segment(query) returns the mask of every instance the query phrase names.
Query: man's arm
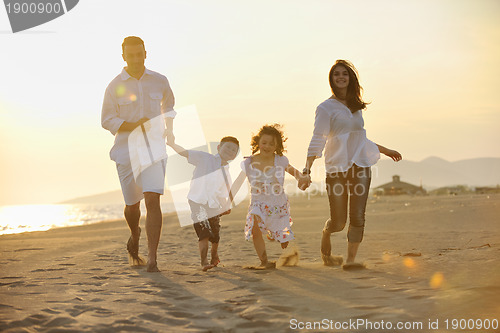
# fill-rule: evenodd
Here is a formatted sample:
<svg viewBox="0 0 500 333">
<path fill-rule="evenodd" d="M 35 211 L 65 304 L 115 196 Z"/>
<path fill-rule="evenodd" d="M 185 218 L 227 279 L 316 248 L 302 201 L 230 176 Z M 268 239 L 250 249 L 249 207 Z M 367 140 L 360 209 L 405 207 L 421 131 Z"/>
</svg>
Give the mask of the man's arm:
<svg viewBox="0 0 500 333">
<path fill-rule="evenodd" d="M 104 129 L 109 130 L 111 134 L 116 135 L 122 125 L 125 121 L 118 117 L 118 105 L 117 101 L 115 97 L 111 92 L 112 89 L 108 86 L 105 92 L 102 109 L 101 116 L 101 124 Z"/>
</svg>

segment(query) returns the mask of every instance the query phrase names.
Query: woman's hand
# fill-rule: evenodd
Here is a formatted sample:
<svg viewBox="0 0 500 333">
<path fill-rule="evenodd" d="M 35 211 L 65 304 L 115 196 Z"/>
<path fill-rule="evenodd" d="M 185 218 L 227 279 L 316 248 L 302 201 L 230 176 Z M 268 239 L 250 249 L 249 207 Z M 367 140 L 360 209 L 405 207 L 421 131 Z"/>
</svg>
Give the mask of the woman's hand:
<svg viewBox="0 0 500 333">
<path fill-rule="evenodd" d="M 298 180 L 298 188 L 303 191 L 305 191 L 311 184 L 312 183 L 310 175 L 303 175 L 301 174 L 297 180 Z"/>
<path fill-rule="evenodd" d="M 388 149 L 384 152 L 383 152 L 385 155 L 389 157 L 396 162 L 402 160 L 402 155 L 397 151 Z"/>
<path fill-rule="evenodd" d="M 396 162 L 402 160 L 402 155 L 397 151 L 389 149 L 383 146 L 377 144 L 377 146 L 379 150 L 379 152 L 389 157 L 395 161 Z"/>
</svg>

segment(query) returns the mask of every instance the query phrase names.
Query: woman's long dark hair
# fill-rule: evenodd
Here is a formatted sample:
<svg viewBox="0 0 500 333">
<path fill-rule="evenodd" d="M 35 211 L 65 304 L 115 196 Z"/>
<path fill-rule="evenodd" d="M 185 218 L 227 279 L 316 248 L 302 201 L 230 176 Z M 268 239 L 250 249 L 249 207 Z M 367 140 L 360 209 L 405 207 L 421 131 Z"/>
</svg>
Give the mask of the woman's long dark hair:
<svg viewBox="0 0 500 333">
<path fill-rule="evenodd" d="M 359 110 L 365 109 L 367 104 L 362 100 L 361 96 L 362 88 L 359 83 L 357 70 L 355 68 L 352 63 L 346 60 L 337 60 L 330 70 L 329 75 L 329 80 L 330 86 L 335 97 L 340 98 L 344 96 L 339 96 L 339 92 L 334 85 L 333 80 L 333 73 L 337 66 L 344 66 L 349 74 L 349 84 L 347 88 L 347 92 L 345 98 L 347 106 L 351 111 L 353 113 Z"/>
</svg>

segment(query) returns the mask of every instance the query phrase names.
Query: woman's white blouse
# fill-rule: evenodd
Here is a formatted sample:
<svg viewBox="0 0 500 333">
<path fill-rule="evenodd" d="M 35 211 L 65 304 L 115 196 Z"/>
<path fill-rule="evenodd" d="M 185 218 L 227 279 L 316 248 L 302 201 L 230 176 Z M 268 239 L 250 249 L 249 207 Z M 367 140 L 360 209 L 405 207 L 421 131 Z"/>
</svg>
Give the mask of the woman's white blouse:
<svg viewBox="0 0 500 333">
<path fill-rule="evenodd" d="M 380 153 L 376 144 L 367 139 L 361 110 L 353 113 L 342 103 L 334 99 L 328 99 L 317 107 L 313 135 L 308 150 L 307 157 L 314 156 L 321 157 L 325 148 L 325 164 L 327 173 L 340 172 L 347 171 L 354 164 L 361 167 L 368 167 L 374 165 L 380 158 Z"/>
</svg>

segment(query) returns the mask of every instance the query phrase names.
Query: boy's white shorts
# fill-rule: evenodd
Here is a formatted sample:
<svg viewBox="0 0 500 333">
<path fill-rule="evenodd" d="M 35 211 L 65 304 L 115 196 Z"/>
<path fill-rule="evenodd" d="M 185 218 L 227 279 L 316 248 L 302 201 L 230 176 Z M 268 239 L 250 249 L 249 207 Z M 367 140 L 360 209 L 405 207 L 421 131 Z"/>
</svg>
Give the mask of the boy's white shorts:
<svg viewBox="0 0 500 333">
<path fill-rule="evenodd" d="M 130 164 L 116 164 L 119 178 L 124 199 L 126 205 L 134 205 L 144 198 L 144 192 L 153 192 L 162 195 L 164 194 L 164 190 L 166 166 L 166 158 L 153 164 L 140 173 L 136 180 L 134 178 L 134 174 Z"/>
</svg>

